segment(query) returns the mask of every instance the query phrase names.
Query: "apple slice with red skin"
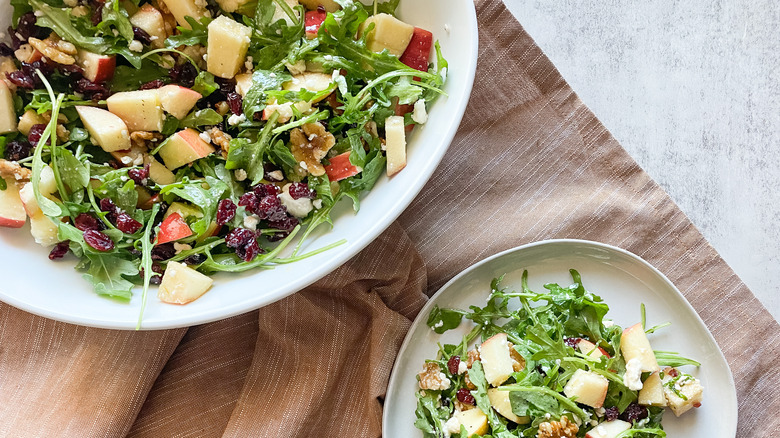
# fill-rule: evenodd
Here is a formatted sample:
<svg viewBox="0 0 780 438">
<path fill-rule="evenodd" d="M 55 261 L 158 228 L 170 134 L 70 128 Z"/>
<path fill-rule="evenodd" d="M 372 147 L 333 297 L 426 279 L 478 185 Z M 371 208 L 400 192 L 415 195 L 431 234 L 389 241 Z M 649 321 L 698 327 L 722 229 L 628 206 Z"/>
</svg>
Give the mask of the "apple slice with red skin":
<svg viewBox="0 0 780 438">
<path fill-rule="evenodd" d="M 317 10 L 307 11 L 305 15 L 305 31 L 307 39 L 313 39 L 317 38 L 318 33 L 319 29 L 325 20 L 327 16 L 327 12 L 323 9 L 318 8 Z"/>
<path fill-rule="evenodd" d="M 0 190 L 0 227 L 16 228 L 20 228 L 25 224 L 27 216 L 26 212 L 19 193 L 19 189 L 16 185 L 14 178 L 4 178 L 6 185 L 6 190 Z"/>
<path fill-rule="evenodd" d="M 158 235 L 158 240 L 157 245 L 175 241 L 181 239 L 191 236 L 194 233 L 183 219 L 179 213 L 173 213 L 166 218 L 160 225 L 160 231 Z"/>
<path fill-rule="evenodd" d="M 430 55 L 433 44 L 433 33 L 418 27 L 415 27 L 409 44 L 399 60 L 406 65 L 417 70 L 427 72 L 430 59 Z"/>
<path fill-rule="evenodd" d="M 631 423 L 630 423 L 617 419 L 612 421 L 604 422 L 598 425 L 586 434 L 586 438 L 613 438 L 625 431 L 631 429 Z"/>
<path fill-rule="evenodd" d="M 18 127 L 18 125 L 14 101 L 14 94 L 6 84 L 6 83 L 0 80 L 0 134 L 10 133 L 16 131 Z"/>
<path fill-rule="evenodd" d="M 102 55 L 84 50 L 79 50 L 76 60 L 78 65 L 84 70 L 83 76 L 92 82 L 99 83 L 107 81 L 113 78 L 116 66 L 116 60 L 115 55 Z"/>
<path fill-rule="evenodd" d="M 362 171 L 357 167 L 352 164 L 349 159 L 351 151 L 346 152 L 329 159 L 330 163 L 325 169 L 330 181 L 339 181 L 358 174 Z"/>
<path fill-rule="evenodd" d="M 75 106 L 76 109 L 84 125 L 88 131 L 92 139 L 106 152 L 112 152 L 131 149 L 131 145 L 128 128 L 125 122 L 118 116 L 106 110 L 100 108 L 88 106 Z"/>
<path fill-rule="evenodd" d="M 169 138 L 159 151 L 159 154 L 168 169 L 173 170 L 207 156 L 215 151 L 214 147 L 204 141 L 194 129 L 188 128 L 178 132 Z"/>
<path fill-rule="evenodd" d="M 157 90 L 160 97 L 161 104 L 163 109 L 170 114 L 180 120 L 186 117 L 192 109 L 203 96 L 199 93 L 191 89 L 177 85 L 166 85 Z"/>
</svg>

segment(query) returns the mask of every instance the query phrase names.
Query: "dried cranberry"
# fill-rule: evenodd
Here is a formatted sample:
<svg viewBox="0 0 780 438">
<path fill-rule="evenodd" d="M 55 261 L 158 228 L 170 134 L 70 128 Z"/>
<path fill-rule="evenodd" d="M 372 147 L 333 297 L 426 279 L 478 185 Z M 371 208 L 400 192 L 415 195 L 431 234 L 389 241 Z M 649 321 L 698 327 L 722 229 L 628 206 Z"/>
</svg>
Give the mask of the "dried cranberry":
<svg viewBox="0 0 780 438">
<path fill-rule="evenodd" d="M 227 234 L 226 239 L 226 245 L 230 248 L 234 249 L 245 246 L 255 239 L 255 233 L 250 230 L 243 228 L 238 227 L 232 230 Z"/>
<path fill-rule="evenodd" d="M 134 26 L 133 29 L 134 39 L 135 39 L 148 46 L 152 43 L 152 39 L 150 35 L 144 30 L 140 28 Z"/>
<path fill-rule="evenodd" d="M 287 216 L 287 211 L 285 206 L 281 204 L 281 202 L 277 196 L 270 195 L 272 196 L 267 196 L 262 199 L 259 204 L 256 212 L 260 218 L 272 222 L 278 222 L 284 220 Z"/>
<path fill-rule="evenodd" d="M 20 88 L 31 90 L 36 89 L 36 82 L 33 77 L 30 76 L 20 70 L 17 70 L 12 72 L 6 73 L 6 77 L 15 85 Z"/>
<path fill-rule="evenodd" d="M 230 199 L 222 199 L 218 205 L 216 222 L 218 226 L 222 226 L 226 224 L 232 220 L 235 216 L 236 211 L 237 207 Z"/>
<path fill-rule="evenodd" d="M 154 80 L 146 83 L 140 86 L 140 90 L 143 90 L 158 89 L 164 86 L 165 82 L 161 79 L 156 79 Z"/>
<path fill-rule="evenodd" d="M 292 198 L 296 200 L 301 198 L 316 199 L 316 193 L 312 190 L 309 187 L 306 183 L 296 182 L 291 184 L 289 188 L 289 193 Z"/>
<path fill-rule="evenodd" d="M 262 252 L 256 240 L 252 240 L 250 243 L 243 247 L 236 249 L 236 254 L 243 260 L 247 262 L 251 261 L 258 255 Z"/>
<path fill-rule="evenodd" d="M 120 211 L 118 207 L 114 203 L 111 199 L 107 198 L 101 199 L 99 205 L 102 212 L 107 212 L 106 218 L 111 222 L 115 224 L 117 216 Z"/>
<path fill-rule="evenodd" d="M 116 227 L 124 233 L 129 234 L 133 234 L 137 232 L 142 226 L 142 224 L 134 219 L 127 213 L 124 212 L 117 215 L 116 222 Z"/>
<path fill-rule="evenodd" d="M 665 374 L 670 376 L 672 377 L 676 377 L 680 374 L 679 373 L 675 368 L 669 368 L 669 369 L 664 371 Z"/>
<path fill-rule="evenodd" d="M 461 403 L 471 405 L 476 405 L 475 399 L 467 388 L 460 388 L 456 394 L 457 398 Z"/>
<path fill-rule="evenodd" d="M 33 147 L 27 140 L 21 139 L 23 140 L 15 140 L 10 142 L 6 145 L 5 152 L 5 158 L 10 161 L 18 161 L 28 157 L 32 154 Z"/>
<path fill-rule="evenodd" d="M 253 187 L 253 191 L 259 198 L 263 198 L 267 196 L 274 196 L 279 195 L 280 191 L 278 187 L 272 184 L 261 184 Z"/>
<path fill-rule="evenodd" d="M 648 417 L 649 413 L 646 407 L 639 405 L 635 403 L 631 403 L 627 408 L 622 414 L 620 418 L 628 422 L 634 422 Z"/>
<path fill-rule="evenodd" d="M 240 115 L 244 112 L 242 110 L 243 100 L 241 95 L 235 92 L 230 92 L 232 93 L 227 94 L 227 102 L 229 106 L 232 113 L 236 115 Z"/>
<path fill-rule="evenodd" d="M 578 344 L 582 339 L 577 337 L 572 338 L 566 337 L 568 338 L 564 338 L 564 344 L 572 348 L 576 349 Z"/>
<path fill-rule="evenodd" d="M 0 56 L 12 56 L 14 53 L 14 49 L 3 42 L 0 42 Z"/>
<path fill-rule="evenodd" d="M 50 260 L 55 260 L 63 258 L 69 250 L 69 241 L 63 241 L 65 242 L 60 242 L 53 248 L 48 256 Z"/>
<path fill-rule="evenodd" d="M 235 92 L 236 86 L 235 82 L 232 80 L 219 77 L 215 77 L 215 81 L 219 87 L 219 91 L 226 96 L 231 92 Z"/>
<path fill-rule="evenodd" d="M 103 2 L 99 0 L 89 0 L 88 2 L 92 10 L 91 19 L 93 26 L 97 26 L 102 20 Z"/>
<path fill-rule="evenodd" d="M 617 407 L 613 406 L 612 407 L 606 408 L 605 411 L 605 417 L 607 421 L 612 421 L 616 420 L 619 416 L 619 411 Z"/>
<path fill-rule="evenodd" d="M 188 265 L 197 265 L 201 264 L 206 261 L 207 257 L 203 254 L 194 254 L 190 256 L 189 256 L 183 260 L 183 264 L 184 263 Z"/>
<path fill-rule="evenodd" d="M 297 218 L 290 216 L 286 216 L 282 219 L 277 221 L 269 221 L 269 225 L 273 228 L 284 231 L 288 233 L 292 231 L 299 223 L 299 221 Z"/>
<path fill-rule="evenodd" d="M 456 355 L 454 355 L 448 360 L 447 365 L 448 369 L 451 375 L 457 375 L 460 362 L 460 356 Z"/>
<path fill-rule="evenodd" d="M 161 261 L 170 259 L 176 255 L 176 251 L 174 247 L 172 242 L 157 245 L 153 248 L 151 252 L 151 256 L 152 260 L 157 261 Z"/>
<path fill-rule="evenodd" d="M 150 166 L 146 165 L 142 168 L 133 168 L 128 171 L 128 177 L 133 180 L 137 184 L 146 185 L 146 181 L 149 176 Z"/>
<path fill-rule="evenodd" d="M 67 76 L 72 76 L 74 80 L 76 78 L 74 77 L 83 75 L 84 71 L 81 67 L 75 64 L 67 65 L 61 64 L 57 64 L 56 67 L 61 73 Z"/>
<path fill-rule="evenodd" d="M 74 226 L 82 231 L 95 230 L 99 231 L 101 228 L 99 221 L 93 216 L 89 214 L 85 213 L 80 213 L 74 220 Z"/>
<path fill-rule="evenodd" d="M 110 90 L 105 84 L 95 83 L 85 78 L 81 78 L 74 83 L 74 91 L 78 92 L 90 97 L 91 100 L 96 101 L 107 99 L 110 95 Z"/>
<path fill-rule="evenodd" d="M 186 63 L 179 64 L 170 69 L 169 75 L 173 81 L 185 87 L 192 87 L 197 76 L 197 71 L 195 67 L 189 62 L 184 62 Z"/>
<path fill-rule="evenodd" d="M 30 129 L 28 135 L 28 140 L 33 147 L 37 146 L 38 142 L 39 142 L 41 137 L 47 126 L 46 124 L 34 124 Z"/>
<path fill-rule="evenodd" d="M 21 62 L 21 70 L 26 74 L 34 79 L 37 85 L 42 86 L 42 82 L 36 72 L 39 70 L 45 77 L 49 77 L 54 71 L 54 67 L 46 61 L 42 60 L 38 60 L 31 63 Z"/>
<path fill-rule="evenodd" d="M 88 230 L 84 232 L 84 239 L 87 244 L 93 248 L 98 251 L 104 252 L 111 251 L 114 247 L 114 242 L 106 235 L 99 231 L 95 230 Z"/>
<path fill-rule="evenodd" d="M 240 197 L 238 205 L 245 207 L 246 210 L 252 212 L 256 212 L 257 209 L 260 203 L 260 199 L 256 193 L 252 192 L 248 192 Z"/>
<path fill-rule="evenodd" d="M 18 33 L 23 41 L 27 40 L 31 37 L 40 37 L 44 36 L 44 29 L 36 25 L 37 19 L 33 12 L 28 12 L 20 17 L 15 32 L 10 32 L 14 34 Z"/>
<path fill-rule="evenodd" d="M 161 275 L 163 274 L 163 270 L 160 264 L 156 262 L 152 264 L 152 269 L 153 273 L 160 275 L 152 275 L 149 281 L 151 285 L 159 285 L 161 282 Z M 145 276 L 145 268 L 140 268 L 139 272 L 142 278 L 146 277 Z"/>
</svg>

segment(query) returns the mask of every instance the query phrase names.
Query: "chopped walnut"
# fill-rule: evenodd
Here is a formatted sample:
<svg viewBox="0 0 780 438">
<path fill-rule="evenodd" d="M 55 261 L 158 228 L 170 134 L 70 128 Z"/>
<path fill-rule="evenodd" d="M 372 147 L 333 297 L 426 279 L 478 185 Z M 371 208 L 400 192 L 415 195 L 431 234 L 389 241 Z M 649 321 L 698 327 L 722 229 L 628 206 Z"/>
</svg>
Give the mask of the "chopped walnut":
<svg viewBox="0 0 780 438">
<path fill-rule="evenodd" d="M 570 421 L 565 415 L 558 421 L 543 422 L 539 426 L 537 437 L 540 438 L 575 438 L 579 430 L 578 426 Z"/>
<path fill-rule="evenodd" d="M 27 168 L 23 167 L 16 162 L 9 161 L 4 159 L 0 159 L 0 176 L 6 178 L 13 178 L 17 181 L 28 181 L 32 174 L 31 170 Z"/>
<path fill-rule="evenodd" d="M 73 55 L 77 53 L 75 46 L 69 42 L 60 40 L 56 37 L 50 37 L 44 40 L 40 40 L 36 38 L 30 37 L 28 43 L 45 57 L 50 60 L 58 64 L 67 65 L 71 65 L 75 63 L 75 59 Z"/>
<path fill-rule="evenodd" d="M 207 131 L 210 137 L 213 144 L 220 147 L 223 157 L 227 158 L 230 146 L 231 136 L 225 133 L 218 128 L 215 127 Z"/>
<path fill-rule="evenodd" d="M 467 368 L 471 368 L 474 362 L 480 359 L 479 351 L 477 349 L 473 349 L 467 352 L 468 358 L 466 364 Z"/>
<path fill-rule="evenodd" d="M 133 145 L 141 148 L 148 147 L 147 142 L 155 143 L 160 141 L 163 137 L 160 133 L 144 131 L 135 131 L 130 134 L 130 138 Z"/>
<path fill-rule="evenodd" d="M 464 382 L 467 388 L 471 390 L 473 390 L 477 389 L 477 386 L 470 380 L 469 376 L 468 371 L 464 373 Z"/>
<path fill-rule="evenodd" d="M 29 44 L 24 43 L 18 49 L 14 51 L 14 56 L 21 62 L 25 62 L 25 63 L 29 62 L 34 52 L 33 47 Z"/>
<path fill-rule="evenodd" d="M 525 367 L 526 363 L 524 358 L 514 349 L 514 344 L 508 343 L 510 354 L 512 361 L 513 371 L 518 372 L 522 371 Z"/>
<path fill-rule="evenodd" d="M 463 403 L 456 399 L 454 399 L 454 404 L 456 412 L 459 411 L 465 411 L 476 408 L 476 406 L 469 404 Z"/>
<path fill-rule="evenodd" d="M 291 145 L 291 151 L 293 155 L 300 164 L 301 168 L 314 176 L 320 176 L 325 174 L 325 168 L 322 166 L 321 161 L 335 144 L 335 137 L 325 129 L 323 125 L 317 122 L 303 125 L 302 128 L 297 128 L 292 130 L 290 135 Z"/>
<path fill-rule="evenodd" d="M 442 371 L 439 365 L 434 362 L 429 362 L 424 365 L 423 371 L 418 374 L 420 388 L 424 390 L 442 390 L 450 388 L 450 381 Z"/>
</svg>

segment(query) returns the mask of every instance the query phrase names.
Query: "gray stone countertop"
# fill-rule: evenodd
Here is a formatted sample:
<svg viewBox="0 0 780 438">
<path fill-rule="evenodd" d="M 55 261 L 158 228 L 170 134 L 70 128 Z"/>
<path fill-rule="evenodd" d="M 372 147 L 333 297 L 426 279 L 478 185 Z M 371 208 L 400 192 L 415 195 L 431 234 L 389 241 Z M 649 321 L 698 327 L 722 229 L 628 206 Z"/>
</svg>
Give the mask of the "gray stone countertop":
<svg viewBox="0 0 780 438">
<path fill-rule="evenodd" d="M 780 299 L 777 282 L 780 277 L 780 153 L 780 1 L 773 0 L 661 0 L 652 2 L 580 0 L 547 1 L 537 0 L 503 0 L 583 100 L 623 146 L 667 192 L 773 315 L 780 320 Z"/>
</svg>

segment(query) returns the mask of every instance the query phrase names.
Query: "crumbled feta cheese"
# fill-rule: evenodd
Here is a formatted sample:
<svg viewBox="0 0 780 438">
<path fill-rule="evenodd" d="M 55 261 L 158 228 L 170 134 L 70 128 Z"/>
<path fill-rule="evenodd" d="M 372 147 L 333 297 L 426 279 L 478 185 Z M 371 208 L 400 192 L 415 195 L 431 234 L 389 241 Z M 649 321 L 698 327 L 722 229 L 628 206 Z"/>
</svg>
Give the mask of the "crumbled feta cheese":
<svg viewBox="0 0 780 438">
<path fill-rule="evenodd" d="M 138 155 L 133 161 L 133 165 L 138 166 L 142 165 L 144 163 L 144 159 L 143 155 Z"/>
<path fill-rule="evenodd" d="M 289 192 L 291 184 L 287 184 L 282 188 L 282 193 L 278 195 L 279 200 L 286 208 L 289 214 L 299 218 L 305 218 L 313 209 L 313 204 L 311 199 L 305 198 L 293 199 Z"/>
<path fill-rule="evenodd" d="M 42 17 L 44 15 L 42 11 L 40 11 L 36 10 L 34 13 L 35 16 L 38 17 Z"/>
<path fill-rule="evenodd" d="M 641 361 L 637 358 L 631 358 L 626 364 L 626 371 L 623 378 L 623 381 L 626 387 L 633 391 L 637 391 L 642 389 L 643 385 L 642 380 L 641 382 L 642 365 Z"/>
<path fill-rule="evenodd" d="M 443 321 L 441 320 L 437 322 L 433 327 L 434 328 L 439 328 L 443 326 Z"/>
<path fill-rule="evenodd" d="M 269 77 L 274 78 L 276 78 L 277 75 L 273 72 L 272 71 L 269 75 Z"/>
<path fill-rule="evenodd" d="M 247 56 L 246 61 L 244 65 L 246 69 L 246 70 L 251 72 L 253 69 L 253 57 L 251 56 Z"/>
<path fill-rule="evenodd" d="M 210 144 L 212 141 L 211 134 L 210 136 L 209 132 L 201 132 L 199 135 L 200 138 L 205 142 Z"/>
<path fill-rule="evenodd" d="M 247 120 L 246 116 L 242 113 L 240 116 L 233 114 L 228 118 L 228 124 L 232 126 L 238 125 L 239 124 Z"/>
<path fill-rule="evenodd" d="M 285 65 L 288 70 L 293 76 L 303 74 L 306 70 L 306 65 L 305 60 L 300 60 L 295 63 L 296 64 L 292 64 L 286 63 Z"/>
<path fill-rule="evenodd" d="M 325 55 L 324 54 L 323 59 L 327 61 L 332 61 L 334 59 L 332 55 Z"/>
<path fill-rule="evenodd" d="M 315 209 L 319 209 L 318 210 L 322 208 L 322 200 L 320 199 L 316 199 L 312 201 L 312 203 Z"/>
<path fill-rule="evenodd" d="M 206 61 L 208 61 L 208 54 L 206 53 L 204 53 L 202 57 L 204 61 L 208 62 Z"/>
<path fill-rule="evenodd" d="M 132 162 L 132 158 L 129 156 L 122 156 L 120 160 L 123 164 L 127 165 L 131 163 Z"/>
<path fill-rule="evenodd" d="M 462 361 L 460 361 L 458 367 L 457 373 L 460 374 L 465 374 L 468 369 L 466 362 Z"/>
<path fill-rule="evenodd" d="M 313 141 L 316 137 L 317 139 L 317 135 L 316 133 L 312 133 L 308 138 L 309 142 Z"/>
<path fill-rule="evenodd" d="M 614 321 L 610 320 L 605 320 L 604 319 L 603 324 L 605 328 L 609 328 L 614 326 Z"/>
<path fill-rule="evenodd" d="M 120 177 L 120 179 L 123 183 L 124 182 L 128 181 L 128 177 L 124 175 Z"/>
<path fill-rule="evenodd" d="M 183 251 L 187 251 L 192 249 L 192 247 L 188 244 L 175 242 L 174 241 L 173 246 L 177 255 Z"/>
<path fill-rule="evenodd" d="M 142 52 L 143 50 L 143 45 L 140 41 L 136 40 L 132 40 L 129 44 L 128 47 L 130 51 L 137 52 Z"/>
<path fill-rule="evenodd" d="M 282 171 L 280 170 L 276 170 L 268 173 L 268 176 L 274 179 L 275 180 L 280 181 L 284 179 L 284 175 Z"/>
<path fill-rule="evenodd" d="M 243 223 L 244 227 L 248 229 L 253 231 L 256 230 L 257 226 L 259 222 L 259 217 L 258 217 L 254 215 L 250 215 L 245 217 Z"/>
<path fill-rule="evenodd" d="M 234 173 L 236 180 L 240 182 L 246 180 L 248 176 L 246 171 L 243 169 L 237 169 Z"/>
<path fill-rule="evenodd" d="M 443 426 L 445 437 L 448 437 L 452 435 L 460 433 L 460 429 L 461 423 L 457 417 L 453 416 L 445 422 Z"/>
<path fill-rule="evenodd" d="M 415 123 L 420 124 L 425 124 L 428 119 L 428 115 L 425 103 L 426 103 L 424 99 L 419 99 L 414 105 L 414 109 L 412 115 L 412 119 Z"/>
<path fill-rule="evenodd" d="M 308 170 L 308 168 L 307 164 L 303 161 L 302 160 L 299 164 L 300 167 L 304 170 Z"/>
</svg>

